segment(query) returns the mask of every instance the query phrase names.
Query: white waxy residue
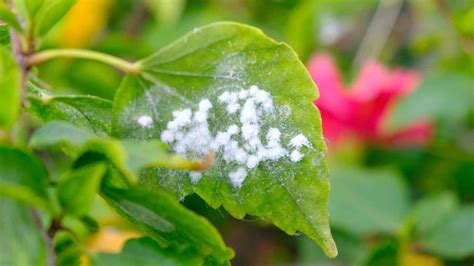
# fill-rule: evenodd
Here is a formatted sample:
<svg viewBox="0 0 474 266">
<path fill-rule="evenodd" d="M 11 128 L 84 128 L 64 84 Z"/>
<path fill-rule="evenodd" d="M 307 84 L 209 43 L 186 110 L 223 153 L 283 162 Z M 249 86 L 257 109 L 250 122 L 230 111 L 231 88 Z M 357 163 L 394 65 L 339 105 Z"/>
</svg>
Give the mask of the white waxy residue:
<svg viewBox="0 0 474 266">
<path fill-rule="evenodd" d="M 243 167 L 239 167 L 236 171 L 229 173 L 229 178 L 234 187 L 240 188 L 247 175 L 247 171 Z"/>
<path fill-rule="evenodd" d="M 214 104 L 208 99 L 203 99 L 199 102 L 197 110 L 193 112 L 190 108 L 173 111 L 173 120 L 168 122 L 167 127 L 161 134 L 161 140 L 169 144 L 175 153 L 192 158 L 203 158 L 211 149 L 216 152 L 217 158 L 221 158 L 226 164 L 238 165 L 237 169 L 228 173 L 229 182 L 236 188 L 241 187 L 250 170 L 257 168 L 261 162 L 276 161 L 286 157 L 294 163 L 301 161 L 305 155 L 300 151 L 302 147 L 312 148 L 309 141 L 304 135 L 299 134 L 290 139 L 286 148 L 281 144 L 282 132 L 276 127 L 265 127 L 264 116 L 273 113 L 275 109 L 271 94 L 254 85 L 247 90 L 243 89 L 236 91 L 225 91 L 218 96 L 215 103 L 223 105 L 228 115 L 237 119 L 240 123 L 232 124 L 214 132 L 210 132 L 208 121 Z M 194 182 L 198 182 L 202 174 L 198 172 L 190 172 L 190 179 Z M 291 153 L 288 148 L 292 149 Z"/>
</svg>

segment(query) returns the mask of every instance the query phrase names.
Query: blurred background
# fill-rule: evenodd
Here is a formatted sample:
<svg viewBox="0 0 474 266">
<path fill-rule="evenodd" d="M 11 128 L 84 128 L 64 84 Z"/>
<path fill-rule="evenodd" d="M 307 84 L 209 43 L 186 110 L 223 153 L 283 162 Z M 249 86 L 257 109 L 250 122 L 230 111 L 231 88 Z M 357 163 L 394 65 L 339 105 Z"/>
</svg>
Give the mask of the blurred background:
<svg viewBox="0 0 474 266">
<path fill-rule="evenodd" d="M 331 174 L 330 215 L 333 233 L 339 248 L 339 256 L 332 260 L 326 259 L 320 249 L 303 235 L 289 236 L 264 221 L 248 217 L 242 221 L 235 220 L 223 210 L 213 210 L 194 195 L 183 200 L 185 205 L 208 218 L 222 233 L 228 245 L 236 250 L 235 265 L 474 265 L 474 1 L 470 0 L 122 0 L 78 0 L 77 4 L 50 36 L 41 43 L 42 48 L 60 47 L 93 49 L 133 60 L 145 57 L 196 27 L 222 20 L 242 22 L 258 27 L 274 39 L 288 43 L 297 53 L 318 86 L 321 98 L 314 103 L 321 109 L 324 135 L 328 143 L 328 162 Z M 41 77 L 57 90 L 65 92 L 77 92 L 111 99 L 121 79 L 121 73 L 100 63 L 77 60 L 55 60 L 41 66 Z M 119 251 L 126 239 L 138 236 L 126 223 L 106 209 L 98 198 L 94 216 L 101 217 L 101 226 L 89 245 L 91 251 Z"/>
</svg>

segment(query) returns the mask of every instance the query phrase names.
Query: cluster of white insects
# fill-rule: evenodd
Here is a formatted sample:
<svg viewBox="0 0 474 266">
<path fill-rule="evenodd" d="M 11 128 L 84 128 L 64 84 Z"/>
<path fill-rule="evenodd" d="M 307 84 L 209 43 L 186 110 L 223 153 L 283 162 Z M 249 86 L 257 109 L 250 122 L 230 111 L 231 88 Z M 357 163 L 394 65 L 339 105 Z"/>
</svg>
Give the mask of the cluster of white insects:
<svg viewBox="0 0 474 266">
<path fill-rule="evenodd" d="M 228 173 L 228 178 L 234 187 L 241 187 L 250 170 L 258 166 L 260 162 L 269 161 L 275 161 L 286 157 L 294 163 L 301 161 L 305 155 L 301 152 L 302 147 L 312 148 L 310 142 L 303 134 L 299 134 L 290 139 L 285 148 L 281 141 L 281 133 L 279 129 L 272 127 L 268 129 L 266 134 L 262 134 L 263 116 L 276 111 L 271 94 L 254 85 L 247 90 L 243 89 L 239 91 L 225 91 L 217 98 L 217 104 L 224 105 L 228 114 L 237 116 L 240 123 L 229 125 L 225 131 L 211 132 L 208 123 L 209 115 L 213 108 L 212 102 L 208 99 L 202 99 L 198 105 L 198 110 L 194 111 L 190 108 L 173 111 L 173 120 L 167 123 L 167 128 L 161 132 L 161 140 L 169 145 L 175 153 L 184 156 L 205 156 L 211 149 L 220 155 L 225 162 L 239 165 L 236 170 Z M 150 116 L 144 115 L 139 117 L 137 121 L 142 127 L 149 128 L 153 126 L 153 121 Z M 190 172 L 190 177 L 193 182 L 197 182 L 201 177 L 201 172 Z"/>
</svg>

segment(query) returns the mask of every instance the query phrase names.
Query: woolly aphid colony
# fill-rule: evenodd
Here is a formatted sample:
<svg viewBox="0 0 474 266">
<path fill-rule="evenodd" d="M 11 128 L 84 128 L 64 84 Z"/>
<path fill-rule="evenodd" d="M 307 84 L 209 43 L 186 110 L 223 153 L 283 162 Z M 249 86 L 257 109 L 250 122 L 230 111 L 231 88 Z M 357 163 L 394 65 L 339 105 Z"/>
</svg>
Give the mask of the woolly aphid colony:
<svg viewBox="0 0 474 266">
<path fill-rule="evenodd" d="M 177 154 L 194 158 L 205 156 L 210 150 L 214 150 L 225 162 L 239 165 L 236 171 L 228 173 L 228 177 L 233 186 L 237 188 L 241 186 L 247 176 L 249 170 L 258 166 L 260 162 L 269 161 L 275 161 L 287 157 L 291 162 L 298 163 L 305 156 L 301 151 L 302 147 L 312 148 L 307 138 L 302 134 L 295 135 L 284 148 L 281 142 L 281 133 L 279 129 L 273 127 L 269 128 L 264 140 L 262 140 L 261 127 L 265 122 L 261 117 L 276 111 L 272 97 L 267 91 L 261 90 L 258 86 L 254 85 L 247 90 L 243 89 L 239 91 L 226 91 L 218 97 L 216 104 L 224 105 L 226 112 L 230 115 L 238 116 L 240 123 L 231 125 L 224 131 L 211 132 L 208 123 L 209 115 L 213 108 L 212 102 L 208 99 L 203 99 L 199 102 L 198 110 L 193 112 L 190 108 L 173 111 L 173 120 L 168 122 L 166 130 L 162 131 L 161 136 L 162 141 L 169 144 L 172 150 Z M 137 119 L 138 124 L 146 129 L 153 126 L 152 117 L 144 115 Z M 198 182 L 201 177 L 201 172 L 190 172 L 190 177 L 193 182 Z"/>
</svg>

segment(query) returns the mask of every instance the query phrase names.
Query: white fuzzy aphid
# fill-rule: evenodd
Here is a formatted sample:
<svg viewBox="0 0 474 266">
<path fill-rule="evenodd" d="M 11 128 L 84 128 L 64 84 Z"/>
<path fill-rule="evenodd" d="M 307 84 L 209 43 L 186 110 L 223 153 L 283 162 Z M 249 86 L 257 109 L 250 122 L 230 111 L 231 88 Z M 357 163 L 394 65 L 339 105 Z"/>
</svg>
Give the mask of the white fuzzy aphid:
<svg viewBox="0 0 474 266">
<path fill-rule="evenodd" d="M 143 116 L 138 117 L 137 121 L 140 126 L 144 128 L 151 128 L 153 125 L 153 120 L 150 116 L 146 115 L 141 115 Z"/>
<path fill-rule="evenodd" d="M 295 150 L 291 152 L 290 156 L 290 160 L 293 162 L 299 162 L 304 156 L 299 150 Z"/>
<path fill-rule="evenodd" d="M 250 169 L 256 168 L 261 162 L 278 160 L 286 157 L 291 161 L 296 163 L 305 156 L 299 151 L 303 147 L 312 147 L 305 135 L 299 134 L 291 139 L 287 146 L 293 149 L 291 153 L 281 144 L 282 132 L 277 128 L 271 127 L 262 137 L 262 128 L 265 122 L 261 116 L 274 112 L 273 100 L 271 94 L 254 85 L 247 90 L 243 89 L 239 91 L 224 91 L 218 98 L 218 103 L 223 105 L 228 115 L 238 118 L 239 124 L 233 124 L 216 132 L 210 132 L 208 121 L 213 105 L 209 99 L 202 99 L 198 105 L 198 110 L 194 112 L 189 108 L 173 111 L 173 121 L 168 122 L 167 127 L 161 134 L 161 140 L 169 144 L 176 153 L 193 158 L 198 158 L 203 156 L 213 149 L 227 164 L 237 164 L 238 168 L 232 172 L 228 173 L 228 177 L 233 186 L 237 188 L 241 187 Z M 189 175 L 192 182 L 198 182 L 203 174 L 199 172 L 190 172 Z"/>
<path fill-rule="evenodd" d="M 302 134 L 298 134 L 297 136 L 293 137 L 290 141 L 289 145 L 292 147 L 297 148 L 297 149 L 302 147 L 305 146 L 309 148 L 311 147 L 311 145 L 308 139 Z"/>
</svg>

